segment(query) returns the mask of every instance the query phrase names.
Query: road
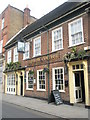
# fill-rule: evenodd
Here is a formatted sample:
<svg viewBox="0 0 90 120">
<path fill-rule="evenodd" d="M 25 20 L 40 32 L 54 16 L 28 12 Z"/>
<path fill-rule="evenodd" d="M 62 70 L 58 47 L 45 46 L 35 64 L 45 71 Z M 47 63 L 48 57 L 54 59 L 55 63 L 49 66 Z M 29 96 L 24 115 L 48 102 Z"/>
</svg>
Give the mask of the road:
<svg viewBox="0 0 90 120">
<path fill-rule="evenodd" d="M 39 112 L 29 109 L 19 106 L 16 106 L 16 105 L 4 102 L 2 102 L 2 118 L 57 118 L 54 116 L 50 115 Z"/>
</svg>

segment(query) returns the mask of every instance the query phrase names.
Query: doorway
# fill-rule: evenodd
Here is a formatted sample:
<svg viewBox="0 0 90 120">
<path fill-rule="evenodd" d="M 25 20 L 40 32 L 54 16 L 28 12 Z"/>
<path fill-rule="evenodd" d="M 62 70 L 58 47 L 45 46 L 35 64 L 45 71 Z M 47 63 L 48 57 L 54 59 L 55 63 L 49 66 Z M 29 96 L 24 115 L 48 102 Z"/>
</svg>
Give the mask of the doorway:
<svg viewBox="0 0 90 120">
<path fill-rule="evenodd" d="M 21 90 L 21 95 L 23 95 L 23 76 L 21 76 L 21 88 L 20 86 Z"/>
<path fill-rule="evenodd" d="M 84 79 L 84 72 L 82 71 L 78 71 L 74 73 L 75 80 L 74 78 L 75 82 L 75 101 L 76 103 L 80 102 L 84 102 L 85 104 L 85 92 Z"/>
</svg>

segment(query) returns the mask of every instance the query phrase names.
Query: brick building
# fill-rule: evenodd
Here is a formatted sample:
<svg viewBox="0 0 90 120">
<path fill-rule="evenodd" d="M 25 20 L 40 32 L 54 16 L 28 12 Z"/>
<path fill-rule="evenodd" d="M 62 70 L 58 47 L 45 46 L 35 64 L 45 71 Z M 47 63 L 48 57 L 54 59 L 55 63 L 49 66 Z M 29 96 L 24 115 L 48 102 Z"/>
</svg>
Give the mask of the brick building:
<svg viewBox="0 0 90 120">
<path fill-rule="evenodd" d="M 11 38 L 19 31 L 24 27 L 29 24 L 30 24 L 36 20 L 36 18 L 34 18 L 34 17 L 30 15 L 30 10 L 29 8 L 25 8 L 24 11 L 24 12 L 10 5 L 8 5 L 6 9 L 0 14 L 0 81 L 2 81 L 2 68 L 3 70 L 2 65 L 3 67 L 2 63 L 3 65 L 4 54 L 5 50 L 4 47 L 7 41 Z"/>
<path fill-rule="evenodd" d="M 61 96 L 63 100 L 72 104 L 80 102 L 85 104 L 86 106 L 90 106 L 90 33 L 89 35 L 90 29 L 90 3 L 88 2 L 81 3 L 77 2 L 66 2 L 36 21 L 32 24 L 28 26 L 23 30 L 21 31 L 15 36 L 7 43 L 5 47 L 6 51 L 6 55 L 5 56 L 7 61 L 6 62 L 8 63 L 4 72 L 6 84 L 5 85 L 5 93 L 11 94 L 15 94 L 20 95 L 46 99 L 50 98 L 51 91 L 54 90 L 58 89 L 60 92 Z M 22 39 L 22 37 L 25 44 L 25 53 L 18 53 L 17 51 L 17 47 L 18 39 Z"/>
</svg>

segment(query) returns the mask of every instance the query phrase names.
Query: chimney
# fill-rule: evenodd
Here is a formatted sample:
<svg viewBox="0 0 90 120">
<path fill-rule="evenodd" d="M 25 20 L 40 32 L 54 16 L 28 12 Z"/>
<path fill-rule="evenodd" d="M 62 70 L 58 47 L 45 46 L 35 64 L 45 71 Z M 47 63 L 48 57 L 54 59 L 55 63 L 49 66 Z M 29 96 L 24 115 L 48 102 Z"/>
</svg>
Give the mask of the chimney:
<svg viewBox="0 0 90 120">
<path fill-rule="evenodd" d="M 24 10 L 24 27 L 28 24 L 30 23 L 30 9 L 28 8 L 28 4 Z"/>
</svg>

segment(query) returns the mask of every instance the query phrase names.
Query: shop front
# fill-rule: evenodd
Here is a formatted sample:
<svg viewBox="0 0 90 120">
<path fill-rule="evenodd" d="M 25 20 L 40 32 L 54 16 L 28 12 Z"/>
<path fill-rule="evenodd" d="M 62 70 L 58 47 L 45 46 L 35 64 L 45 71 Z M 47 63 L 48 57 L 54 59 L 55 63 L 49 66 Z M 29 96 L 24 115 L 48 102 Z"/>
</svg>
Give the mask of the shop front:
<svg viewBox="0 0 90 120">
<path fill-rule="evenodd" d="M 4 73 L 6 83 L 5 81 L 5 93 L 7 94 L 20 95 L 24 96 L 24 71 L 23 70 L 19 70 L 21 71 L 11 72 Z"/>
</svg>

